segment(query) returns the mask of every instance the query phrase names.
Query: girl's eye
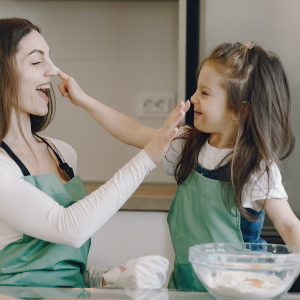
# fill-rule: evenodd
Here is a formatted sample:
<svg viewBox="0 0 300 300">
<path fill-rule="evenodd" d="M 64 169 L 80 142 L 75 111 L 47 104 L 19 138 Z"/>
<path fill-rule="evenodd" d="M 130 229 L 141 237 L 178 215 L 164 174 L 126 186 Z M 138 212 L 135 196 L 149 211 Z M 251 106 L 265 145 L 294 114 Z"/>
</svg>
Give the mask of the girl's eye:
<svg viewBox="0 0 300 300">
<path fill-rule="evenodd" d="M 40 62 L 31 63 L 34 65 L 38 65 L 42 63 Z"/>
<path fill-rule="evenodd" d="M 204 91 L 202 91 L 203 96 L 204 95 L 208 95 L 208 93 Z"/>
</svg>

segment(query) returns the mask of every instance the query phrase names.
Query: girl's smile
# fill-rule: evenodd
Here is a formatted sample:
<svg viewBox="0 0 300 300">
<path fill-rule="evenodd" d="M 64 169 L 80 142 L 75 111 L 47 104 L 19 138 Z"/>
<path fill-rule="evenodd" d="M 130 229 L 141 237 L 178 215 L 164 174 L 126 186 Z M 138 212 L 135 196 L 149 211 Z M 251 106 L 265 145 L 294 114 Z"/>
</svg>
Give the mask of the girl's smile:
<svg viewBox="0 0 300 300">
<path fill-rule="evenodd" d="M 194 111 L 194 115 L 195 117 L 203 114 L 201 113 L 203 112 L 196 111 Z"/>
</svg>

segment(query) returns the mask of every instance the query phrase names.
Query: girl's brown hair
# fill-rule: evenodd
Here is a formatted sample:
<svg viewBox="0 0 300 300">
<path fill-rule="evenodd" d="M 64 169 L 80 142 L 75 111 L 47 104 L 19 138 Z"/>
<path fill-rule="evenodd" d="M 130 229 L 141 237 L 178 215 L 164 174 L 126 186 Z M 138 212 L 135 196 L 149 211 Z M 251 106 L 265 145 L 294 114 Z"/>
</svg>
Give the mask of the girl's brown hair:
<svg viewBox="0 0 300 300">
<path fill-rule="evenodd" d="M 199 67 L 199 72 L 206 62 L 212 63 L 223 78 L 222 87 L 226 90 L 229 109 L 236 114 L 238 121 L 234 135 L 230 165 L 230 174 L 228 180 L 235 194 L 235 203 L 241 215 L 252 222 L 256 218 L 243 207 L 241 198 L 244 185 L 248 182 L 253 173 L 263 174 L 266 172 L 270 182 L 270 167 L 272 162 L 278 163 L 283 159 L 290 155 L 294 147 L 295 139 L 291 127 L 291 109 L 290 94 L 287 79 L 279 57 L 274 53 L 265 51 L 261 46 L 252 43 L 253 48 L 249 49 L 249 44 L 236 43 L 224 43 L 215 48 L 209 57 L 205 59 Z M 208 133 L 201 132 L 191 126 L 184 134 L 179 137 L 185 140 L 184 147 L 175 170 L 175 177 L 178 184 L 182 183 L 196 166 L 200 149 L 209 137 Z M 233 203 L 226 203 L 229 209 Z"/>
<path fill-rule="evenodd" d="M 20 41 L 34 29 L 40 33 L 40 29 L 29 21 L 25 19 L 17 18 L 5 18 L 0 20 L 0 97 L 0 142 L 5 137 L 9 129 L 11 122 L 11 118 L 13 109 L 16 111 L 18 124 L 20 132 L 25 140 L 25 138 L 20 123 L 20 108 L 19 97 L 20 99 L 19 79 L 16 67 L 15 57 L 17 52 Z M 53 119 L 55 110 L 55 99 L 53 90 L 51 86 L 51 90 L 48 94 L 49 97 L 48 112 L 45 116 L 30 115 L 32 133 L 38 132 L 46 128 Z"/>
</svg>

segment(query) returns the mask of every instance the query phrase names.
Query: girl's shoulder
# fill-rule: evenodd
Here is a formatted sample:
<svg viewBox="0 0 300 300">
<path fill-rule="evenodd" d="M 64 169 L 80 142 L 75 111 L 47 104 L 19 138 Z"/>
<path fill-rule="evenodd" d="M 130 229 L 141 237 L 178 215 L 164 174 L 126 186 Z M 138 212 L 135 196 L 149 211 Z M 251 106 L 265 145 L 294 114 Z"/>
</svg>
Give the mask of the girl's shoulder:
<svg viewBox="0 0 300 300">
<path fill-rule="evenodd" d="M 185 126 L 181 126 L 179 127 L 178 136 L 181 137 L 179 136 L 187 132 L 191 127 L 188 125 L 183 125 Z"/>
<path fill-rule="evenodd" d="M 280 181 L 280 183 L 282 179 L 280 170 L 278 166 L 275 162 L 270 161 L 269 176 L 268 175 L 266 171 L 266 164 L 264 160 L 262 160 L 260 164 L 260 168 L 261 170 L 260 172 L 256 172 L 256 176 L 261 177 L 265 177 L 265 178 L 269 177 L 270 180 L 275 181 Z"/>
<path fill-rule="evenodd" d="M 184 146 L 185 140 L 184 138 L 180 138 L 180 136 L 187 132 L 187 131 L 189 127 L 187 126 L 181 126 L 179 129 L 177 137 L 173 140 L 170 148 L 166 154 L 163 160 L 163 165 L 165 170 L 167 174 L 173 176 L 174 174 L 174 169 L 178 161 L 178 159 L 182 151 Z"/>
<path fill-rule="evenodd" d="M 190 127 L 187 125 L 179 127 L 178 133 L 176 138 L 172 141 L 172 146 L 176 148 L 180 147 L 180 151 L 181 151 L 184 144 L 186 140 L 185 137 L 187 135 L 185 135 L 188 131 Z"/>
<path fill-rule="evenodd" d="M 260 171 L 254 172 L 250 177 L 248 181 L 243 188 L 243 192 L 242 196 L 244 204 L 250 203 L 257 208 L 257 204 L 252 204 L 258 200 L 271 199 L 287 199 L 288 197 L 282 182 L 282 177 L 279 168 L 275 162 L 271 162 L 269 172 L 266 171 L 266 166 L 265 162 L 261 162 L 260 167 Z M 248 207 L 247 204 L 243 206 Z"/>
<path fill-rule="evenodd" d="M 260 164 L 260 170 L 255 172 L 251 174 L 248 184 L 252 185 L 257 187 L 257 189 L 270 189 L 282 186 L 282 177 L 279 168 L 275 162 L 271 162 L 270 165 L 268 172 L 267 173 L 266 164 L 263 160 Z"/>
<path fill-rule="evenodd" d="M 51 142 L 51 143 L 63 158 L 65 162 L 69 164 L 69 166 L 73 168 L 75 174 L 76 174 L 77 160 L 77 154 L 75 150 L 72 146 L 65 142 L 61 140 L 56 139 L 51 137 L 42 137 L 49 141 Z"/>
<path fill-rule="evenodd" d="M 170 150 L 174 154 L 178 155 L 181 153 L 186 140 L 184 137 L 184 134 L 188 131 L 189 127 L 190 126 L 181 126 L 179 129 L 177 137 L 172 141 L 172 144 Z"/>
</svg>

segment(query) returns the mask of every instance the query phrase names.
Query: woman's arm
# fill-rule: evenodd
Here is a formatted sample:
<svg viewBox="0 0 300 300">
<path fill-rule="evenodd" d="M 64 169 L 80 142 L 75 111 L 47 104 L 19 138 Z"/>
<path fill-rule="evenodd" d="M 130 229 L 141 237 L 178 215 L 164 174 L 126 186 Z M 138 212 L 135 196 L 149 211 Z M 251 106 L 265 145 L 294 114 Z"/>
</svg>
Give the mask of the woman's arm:
<svg viewBox="0 0 300 300">
<path fill-rule="evenodd" d="M 127 144 L 140 148 L 144 148 L 157 133 L 158 129 L 143 126 L 132 118 L 117 111 L 103 104 L 84 93 L 80 87 L 76 82 L 74 78 L 70 77 L 66 74 L 59 70 L 58 74 L 63 81 L 59 86 L 59 89 L 63 96 L 69 98 L 74 105 L 80 106 L 110 134 L 119 140 Z"/>
<path fill-rule="evenodd" d="M 5 224 L 24 234 L 43 240 L 78 248 L 113 216 L 136 189 L 155 166 L 153 162 L 143 149 L 141 152 L 122 168 L 109 180 L 89 195 L 66 208 L 60 205 L 49 196 L 39 189 L 19 177 L 11 167 L 1 161 L 0 168 L 0 220 Z"/>
<path fill-rule="evenodd" d="M 264 208 L 266 211 L 268 216 L 273 223 L 276 229 L 284 241 L 286 245 L 300 246 L 300 222 L 293 212 L 287 200 L 283 199 L 267 199 L 264 204 Z"/>
<path fill-rule="evenodd" d="M 188 104 L 180 103 L 168 117 L 164 125 L 146 147 L 121 169 L 108 181 L 92 193 L 81 200 L 66 208 L 60 205 L 45 193 L 19 177 L 13 167 L 10 166 L 11 159 L 3 155 L 1 159 L 0 168 L 0 220 L 20 232 L 47 241 L 66 245 L 74 247 L 79 247 L 89 238 L 108 220 L 112 217 L 142 182 L 145 176 L 159 164 L 170 147 L 171 142 L 176 135 L 178 131 L 177 125 L 183 117 L 188 108 Z"/>
</svg>

